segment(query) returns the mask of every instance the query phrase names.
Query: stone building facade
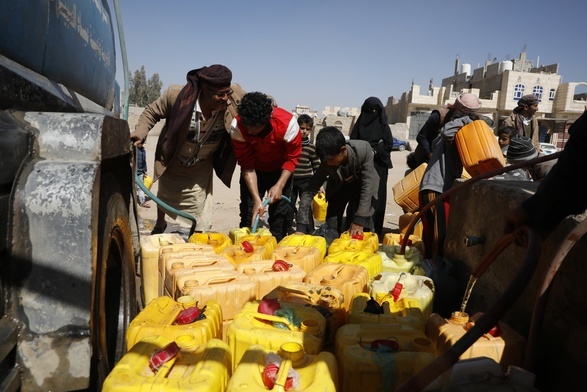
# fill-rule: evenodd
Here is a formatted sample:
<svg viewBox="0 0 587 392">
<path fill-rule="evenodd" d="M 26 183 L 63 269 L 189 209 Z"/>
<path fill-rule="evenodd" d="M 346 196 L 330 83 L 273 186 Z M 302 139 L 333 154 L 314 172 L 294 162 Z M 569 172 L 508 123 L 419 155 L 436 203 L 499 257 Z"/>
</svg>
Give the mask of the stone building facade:
<svg viewBox="0 0 587 392">
<path fill-rule="evenodd" d="M 586 108 L 585 94 L 579 91 L 587 89 L 587 82 L 562 83 L 562 76 L 558 74 L 558 64 L 537 67 L 533 66 L 533 62 L 526 59 L 526 54 L 522 53 L 518 59 L 499 62 L 486 62 L 482 67 L 472 70 L 470 64 L 461 64 L 457 57 L 455 64 L 455 70 L 453 75 L 443 79 L 441 86 L 434 86 L 432 81 L 423 92 L 420 86 L 412 84 L 410 91 L 402 94 L 401 98 L 389 97 L 386 106 L 386 111 L 390 123 L 406 123 L 409 130 L 409 139 L 415 139 L 418 132 L 429 116 L 432 110 L 444 107 L 455 100 L 460 92 L 470 92 L 475 94 L 481 99 L 482 105 L 480 113 L 493 119 L 497 129 L 503 120 L 510 115 L 522 95 L 534 93 L 541 99 L 537 115 L 539 119 L 541 141 L 552 143 L 562 148 L 568 136 L 566 129 Z"/>
</svg>

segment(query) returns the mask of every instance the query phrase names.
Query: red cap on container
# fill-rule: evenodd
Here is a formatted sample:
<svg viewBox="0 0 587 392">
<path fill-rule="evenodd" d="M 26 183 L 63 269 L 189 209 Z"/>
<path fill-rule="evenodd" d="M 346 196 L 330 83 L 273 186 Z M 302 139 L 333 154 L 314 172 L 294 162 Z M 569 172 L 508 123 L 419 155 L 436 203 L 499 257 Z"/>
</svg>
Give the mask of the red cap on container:
<svg viewBox="0 0 587 392">
<path fill-rule="evenodd" d="M 245 252 L 250 253 L 251 253 L 254 251 L 254 247 L 253 246 L 250 242 L 246 241 L 243 241 L 241 244 L 241 245 L 245 251 Z"/>
<path fill-rule="evenodd" d="M 272 270 L 275 271 L 289 271 L 289 270 L 291 266 L 290 264 L 283 260 L 275 260 L 274 265 L 273 263 Z"/>
<path fill-rule="evenodd" d="M 171 343 L 164 347 L 160 350 L 151 355 L 149 362 L 150 367 L 155 373 L 162 366 L 167 362 L 174 358 L 179 353 L 180 349 L 179 347 L 175 342 L 171 342 Z"/>
<path fill-rule="evenodd" d="M 273 315 L 275 311 L 281 309 L 280 303 L 279 303 L 278 299 L 262 299 L 258 307 L 258 312 L 261 313 L 266 314 Z"/>
<path fill-rule="evenodd" d="M 189 324 L 197 320 L 201 313 L 197 306 L 195 306 L 183 310 L 179 313 L 175 321 L 176 324 L 180 325 L 184 325 Z"/>
<path fill-rule="evenodd" d="M 263 369 L 262 378 L 264 385 L 269 389 L 273 389 L 277 376 L 279 370 L 279 366 L 272 362 Z M 284 389 L 287 390 L 291 389 L 293 385 L 293 377 L 287 377 Z"/>
</svg>

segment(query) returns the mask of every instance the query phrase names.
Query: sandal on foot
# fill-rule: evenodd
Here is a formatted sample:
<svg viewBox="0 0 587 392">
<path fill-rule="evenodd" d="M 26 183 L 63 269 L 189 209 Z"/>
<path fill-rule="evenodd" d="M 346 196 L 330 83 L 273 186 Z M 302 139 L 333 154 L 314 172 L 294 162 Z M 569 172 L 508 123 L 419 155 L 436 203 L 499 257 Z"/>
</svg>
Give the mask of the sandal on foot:
<svg viewBox="0 0 587 392">
<path fill-rule="evenodd" d="M 166 223 L 163 227 L 159 227 L 155 226 L 151 232 L 151 235 L 164 233 L 167 227 L 167 225 Z"/>
</svg>

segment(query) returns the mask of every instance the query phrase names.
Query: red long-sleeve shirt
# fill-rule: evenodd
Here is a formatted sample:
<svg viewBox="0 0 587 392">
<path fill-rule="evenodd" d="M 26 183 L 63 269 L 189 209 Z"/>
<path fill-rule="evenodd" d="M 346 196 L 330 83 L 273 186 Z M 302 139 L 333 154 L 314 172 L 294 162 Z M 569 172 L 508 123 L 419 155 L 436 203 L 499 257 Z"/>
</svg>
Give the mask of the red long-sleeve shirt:
<svg viewBox="0 0 587 392">
<path fill-rule="evenodd" d="M 263 136 L 249 135 L 241 125 L 241 121 L 239 115 L 232 121 L 231 134 L 232 145 L 238 162 L 243 170 L 249 170 L 253 169 L 257 171 L 266 172 L 281 170 L 287 170 L 293 173 L 297 165 L 301 152 L 301 135 L 297 121 L 294 115 L 280 108 L 274 108 L 270 121 L 271 131 Z"/>
</svg>

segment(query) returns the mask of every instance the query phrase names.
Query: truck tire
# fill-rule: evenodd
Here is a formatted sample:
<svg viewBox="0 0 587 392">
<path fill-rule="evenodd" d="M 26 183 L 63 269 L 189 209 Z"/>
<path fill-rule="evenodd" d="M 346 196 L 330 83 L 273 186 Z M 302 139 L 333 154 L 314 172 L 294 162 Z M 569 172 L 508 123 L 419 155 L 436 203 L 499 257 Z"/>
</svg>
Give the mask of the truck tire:
<svg viewBox="0 0 587 392">
<path fill-rule="evenodd" d="M 93 360 L 95 380 L 91 384 L 101 391 L 102 383 L 114 366 L 126 351 L 126 330 L 131 320 L 136 316 L 137 310 L 134 258 L 132 235 L 127 204 L 121 194 L 114 176 L 106 176 L 102 179 L 100 191 L 100 201 L 98 251 L 97 263 L 94 275 L 92 321 L 92 331 Z"/>
</svg>

